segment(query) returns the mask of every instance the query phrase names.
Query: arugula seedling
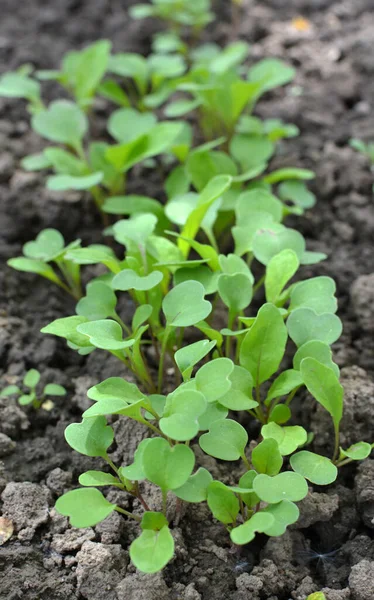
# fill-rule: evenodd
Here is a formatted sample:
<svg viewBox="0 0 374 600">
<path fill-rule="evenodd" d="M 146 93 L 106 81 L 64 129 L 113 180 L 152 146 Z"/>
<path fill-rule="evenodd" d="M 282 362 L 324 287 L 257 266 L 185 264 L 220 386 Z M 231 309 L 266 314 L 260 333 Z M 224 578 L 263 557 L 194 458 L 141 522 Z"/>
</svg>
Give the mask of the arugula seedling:
<svg viewBox="0 0 374 600">
<path fill-rule="evenodd" d="M 152 4 L 138 4 L 129 10 L 130 16 L 135 19 L 141 19 L 151 17 L 158 18 L 164 20 L 171 30 L 179 33 L 183 27 L 190 27 L 197 37 L 202 29 L 213 20 L 214 16 L 210 9 L 211 5 L 210 0 L 196 0 L 192 3 L 187 0 L 152 0 Z"/>
<path fill-rule="evenodd" d="M 10 385 L 5 387 L 0 393 L 0 397 L 16 396 L 19 403 L 22 406 L 32 405 L 34 409 L 44 408 L 50 411 L 54 404 L 49 400 L 49 396 L 64 396 L 67 392 L 65 388 L 58 384 L 47 384 L 41 392 L 36 391 L 40 380 L 40 373 L 35 369 L 31 369 L 25 375 L 22 382 L 22 388 L 16 385 Z"/>
</svg>

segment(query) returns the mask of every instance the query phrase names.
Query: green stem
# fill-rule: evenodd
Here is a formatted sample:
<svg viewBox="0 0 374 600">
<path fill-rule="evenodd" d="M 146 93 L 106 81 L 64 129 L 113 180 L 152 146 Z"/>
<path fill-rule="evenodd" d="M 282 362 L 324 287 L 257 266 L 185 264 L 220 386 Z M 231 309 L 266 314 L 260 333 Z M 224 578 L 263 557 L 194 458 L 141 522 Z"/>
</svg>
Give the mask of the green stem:
<svg viewBox="0 0 374 600">
<path fill-rule="evenodd" d="M 121 326 L 128 336 L 131 336 L 131 332 L 132 333 L 130 329 L 119 316 L 115 311 L 112 315 L 111 315 L 114 320 Z"/>
<path fill-rule="evenodd" d="M 294 397 L 300 386 L 298 386 L 298 387 L 291 391 L 289 395 L 287 396 L 285 404 L 287 405 L 285 406 L 289 406 Z"/>
<path fill-rule="evenodd" d="M 334 425 L 334 433 L 335 437 L 334 450 L 332 461 L 334 462 L 338 459 L 340 451 L 340 438 L 339 425 Z"/>
<path fill-rule="evenodd" d="M 253 288 L 253 296 L 263 284 L 265 280 L 265 275 L 263 275 L 256 283 Z"/>
<path fill-rule="evenodd" d="M 117 468 L 113 462 L 109 457 L 107 454 L 103 457 L 104 459 L 116 474 L 118 476 L 119 476 L 119 472 Z"/>
<path fill-rule="evenodd" d="M 232 336 L 227 334 L 225 342 L 225 354 L 227 358 L 230 358 L 231 352 L 232 340 Z M 228 319 L 228 329 L 232 330 L 233 327 L 236 314 L 234 313 L 230 310 L 229 312 Z"/>
<path fill-rule="evenodd" d="M 142 518 L 127 511 L 118 506 L 115 506 L 115 510 L 123 514 L 129 518 L 131 518 L 135 520 L 140 523 L 142 520 Z"/>
<path fill-rule="evenodd" d="M 164 372 L 164 365 L 168 339 L 171 333 L 172 327 L 166 326 L 164 333 L 161 350 L 160 357 L 158 376 L 158 393 L 161 393 L 163 384 Z"/>
<path fill-rule="evenodd" d="M 249 470 L 251 470 L 251 466 L 247 458 L 244 453 L 243 451 L 243 455 L 242 453 L 241 457 L 244 463 L 248 469 Z"/>
</svg>

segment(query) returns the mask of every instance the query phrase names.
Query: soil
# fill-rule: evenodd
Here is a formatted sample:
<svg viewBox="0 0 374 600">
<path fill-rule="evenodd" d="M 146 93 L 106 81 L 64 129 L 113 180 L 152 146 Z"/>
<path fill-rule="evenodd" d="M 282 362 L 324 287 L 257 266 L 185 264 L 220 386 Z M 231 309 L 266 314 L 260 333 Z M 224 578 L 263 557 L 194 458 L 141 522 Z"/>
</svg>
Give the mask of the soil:
<svg viewBox="0 0 374 600">
<path fill-rule="evenodd" d="M 66 385 L 69 398 L 58 400 L 52 411 L 27 412 L 8 400 L 0 402 L 0 489 L 3 515 L 14 521 L 14 537 L 0 548 L 0 600 L 223 600 L 304 600 L 311 592 L 323 589 L 328 600 L 371 600 L 374 596 L 374 461 L 369 459 L 359 466 L 343 469 L 336 484 L 327 489 L 314 489 L 301 504 L 301 520 L 281 538 L 259 539 L 239 554 L 232 552 L 225 529 L 211 519 L 204 505 L 190 506 L 175 533 L 176 557 L 163 572 L 152 577 L 138 574 L 129 562 L 128 547 L 137 530 L 116 513 L 95 528 L 74 531 L 52 508 L 58 495 L 76 485 L 79 472 L 99 466 L 98 461 L 71 452 L 63 438 L 64 426 L 77 419 L 87 404 L 85 392 L 89 386 L 118 372 L 117 363 L 98 350 L 86 359 L 69 350 L 60 340 L 40 334 L 40 328 L 55 318 L 73 313 L 74 303 L 42 279 L 13 271 L 4 265 L 1 270 L 0 355 L 2 367 L 2 385 L 17 382 L 27 369 L 37 366 L 45 380 Z M 283 143 L 273 166 L 289 165 L 312 169 L 318 174 L 312 186 L 319 203 L 299 223 L 311 249 L 329 253 L 327 262 L 304 269 L 304 274 L 328 274 L 336 279 L 340 315 L 344 323 L 344 334 L 335 347 L 335 357 L 343 371 L 347 407 L 342 429 L 344 443 L 374 439 L 374 274 L 373 251 L 374 222 L 372 176 L 366 159 L 348 147 L 349 138 L 374 139 L 374 72 L 372 0 L 247 0 L 237 34 L 230 29 L 227 2 L 216 0 L 217 21 L 204 36 L 223 43 L 235 34 L 251 43 L 253 59 L 269 56 L 283 57 L 298 69 L 294 85 L 267 96 L 258 107 L 261 116 L 282 118 L 299 126 L 301 136 Z M 64 52 L 104 37 L 111 39 L 116 51 L 148 52 L 153 23 L 129 22 L 126 0 L 31 0 L 17 5 L 13 0 L 1 0 L 0 63 L 6 71 L 28 62 L 39 68 L 56 68 Z M 22 244 L 46 227 L 59 228 L 68 242 L 80 236 L 85 244 L 100 241 L 101 223 L 79 193 L 53 195 L 45 190 L 43 175 L 23 173 L 19 159 L 42 148 L 40 140 L 30 131 L 28 115 L 22 102 L 0 99 L 0 254 L 4 261 L 20 252 Z M 117 444 L 112 454 L 117 461 L 129 462 L 143 430 L 120 420 L 115 423 Z M 325 412 L 315 408 L 304 417 L 321 435 L 314 448 L 326 452 L 331 442 L 330 424 Z M 201 455 L 199 460 L 228 481 L 235 476 L 235 464 L 231 469 Z M 133 179 L 133 189 L 155 196 L 158 182 L 148 181 L 144 174 Z M 121 493 L 110 492 L 110 498 L 126 508 L 127 500 Z M 301 31 L 292 20 L 300 15 L 306 20 Z M 156 506 L 159 499 L 144 489 L 149 502 Z M 122 317 L 130 319 L 130 307 L 124 306 Z M 50 99 L 57 93 L 52 85 L 48 92 Z"/>
</svg>

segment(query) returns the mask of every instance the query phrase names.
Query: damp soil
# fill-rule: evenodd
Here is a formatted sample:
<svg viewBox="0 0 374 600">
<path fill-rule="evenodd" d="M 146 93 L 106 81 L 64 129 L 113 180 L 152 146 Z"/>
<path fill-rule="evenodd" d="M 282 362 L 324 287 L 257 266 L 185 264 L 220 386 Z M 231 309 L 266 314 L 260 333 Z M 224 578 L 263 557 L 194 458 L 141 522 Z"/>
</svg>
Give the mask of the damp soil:
<svg viewBox="0 0 374 600">
<path fill-rule="evenodd" d="M 2 385 L 17 382 L 28 368 L 37 367 L 45 380 L 63 384 L 70 392 L 66 399 L 57 400 L 52 411 L 27 412 L 8 400 L 0 402 L 0 487 L 3 514 L 13 520 L 16 534 L 0 548 L 0 600 L 304 600 L 311 592 L 323 589 L 328 600 L 371 600 L 374 596 L 374 460 L 342 471 L 337 484 L 327 489 L 315 488 L 300 505 L 301 519 L 282 538 L 258 539 L 239 554 L 231 549 L 225 530 L 211 519 L 204 505 L 186 507 L 183 521 L 175 528 L 176 558 L 160 575 L 140 576 L 129 563 L 128 548 L 137 530 L 116 513 L 96 527 L 76 531 L 52 509 L 57 496 L 76 485 L 80 471 L 100 467 L 98 461 L 71 452 L 64 441 L 63 430 L 87 408 L 86 389 L 100 380 L 118 374 L 118 364 L 99 350 L 84 359 L 66 348 L 60 340 L 40 334 L 40 328 L 53 319 L 73 313 L 73 302 L 43 280 L 7 269 L 4 261 L 20 252 L 22 244 L 46 227 L 57 227 L 69 242 L 79 237 L 85 243 L 100 242 L 102 225 L 82 194 L 52 194 L 45 189 L 42 175 L 22 172 L 20 158 L 41 149 L 41 141 L 32 133 L 23 103 L 0 99 L 0 252 L 2 263 L 0 274 L 0 353 Z M 250 43 L 253 60 L 271 55 L 286 59 L 298 69 L 294 85 L 267 96 L 259 105 L 258 114 L 295 123 L 301 129 L 300 137 L 282 143 L 273 167 L 289 165 L 313 169 L 318 177 L 311 183 L 319 204 L 298 222 L 311 249 L 329 253 L 328 261 L 304 270 L 304 274 L 328 274 L 336 279 L 340 315 L 344 323 L 344 334 L 334 348 L 346 391 L 346 410 L 342 428 L 343 443 L 374 439 L 374 217 L 372 188 L 373 176 L 366 160 L 347 146 L 350 138 L 374 139 L 374 17 L 371 0 L 247 0 L 237 33 L 229 25 L 228 2 L 216 2 L 217 22 L 203 35 L 222 44 L 236 36 Z M 18 5 L 13 0 L 0 0 L 0 66 L 7 71 L 29 61 L 38 68 L 55 68 L 64 52 L 104 37 L 111 39 L 116 51 L 148 52 L 155 23 L 132 23 L 125 12 L 130 3 L 123 0 L 33 0 Z M 123 420 L 117 420 L 113 460 L 128 463 L 145 431 Z M 314 407 L 304 417 L 309 428 L 320 431 L 316 451 L 329 452 L 332 431 L 326 414 Z M 156 197 L 161 183 L 142 170 L 133 174 L 131 190 Z M 202 456 L 197 449 L 198 461 L 227 482 L 235 481 L 236 467 Z M 109 498 L 126 508 L 128 500 L 120 492 L 109 492 Z M 156 507 L 159 500 L 147 486 L 144 491 L 149 503 Z M 132 307 L 124 304 L 121 317 L 130 320 Z M 106 107 L 98 105 L 98 128 Z M 46 93 L 55 98 L 53 85 Z M 292 21 L 300 15 L 305 21 Z"/>
</svg>

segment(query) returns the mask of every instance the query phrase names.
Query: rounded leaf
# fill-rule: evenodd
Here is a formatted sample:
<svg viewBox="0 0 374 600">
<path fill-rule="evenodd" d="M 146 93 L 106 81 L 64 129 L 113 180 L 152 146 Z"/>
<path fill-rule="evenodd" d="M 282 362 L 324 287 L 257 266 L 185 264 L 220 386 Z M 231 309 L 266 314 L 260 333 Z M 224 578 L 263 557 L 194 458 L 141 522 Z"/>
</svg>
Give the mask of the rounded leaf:
<svg viewBox="0 0 374 600">
<path fill-rule="evenodd" d="M 240 545 L 244 545 L 252 541 L 255 537 L 256 532 L 263 533 L 273 525 L 274 521 L 274 517 L 269 513 L 262 511 L 256 513 L 247 521 L 242 525 L 233 529 L 230 534 L 231 539 L 234 544 Z"/>
<path fill-rule="evenodd" d="M 204 299 L 205 289 L 201 283 L 193 281 L 186 281 L 174 287 L 165 297 L 162 304 L 163 311 L 169 326 L 178 327 L 184 327 L 191 326 L 205 319 L 211 313 L 212 307 L 211 303 Z"/>
<path fill-rule="evenodd" d="M 216 421 L 212 424 L 208 433 L 204 434 L 200 437 L 199 444 L 203 451 L 212 456 L 221 460 L 232 461 L 238 460 L 243 454 L 248 441 L 248 435 L 246 431 L 240 424 L 235 421 L 227 419 Z"/>
<path fill-rule="evenodd" d="M 330 459 L 308 451 L 302 451 L 291 456 L 290 461 L 292 469 L 316 485 L 327 485 L 332 483 L 336 480 L 338 472 L 337 467 L 332 463 Z"/>
<path fill-rule="evenodd" d="M 156 531 L 149 529 L 145 529 L 140 536 L 130 545 L 130 557 L 136 568 L 145 573 L 154 573 L 161 570 L 170 561 L 174 554 L 174 541 L 168 526 L 166 524 L 160 531 Z"/>
<path fill-rule="evenodd" d="M 106 419 L 102 416 L 97 416 L 99 417 L 83 419 L 81 423 L 73 423 L 68 426 L 65 431 L 65 438 L 68 444 L 76 451 L 87 456 L 96 457 L 105 457 L 108 449 L 113 441 L 114 435 L 113 429 L 106 424 Z"/>
<path fill-rule="evenodd" d="M 94 488 L 83 488 L 67 492 L 57 500 L 55 507 L 58 513 L 70 518 L 70 524 L 74 527 L 82 528 L 91 527 L 102 521 L 114 511 L 116 506 L 107 501 L 100 491 Z"/>
<path fill-rule="evenodd" d="M 181 444 L 171 447 L 165 439 L 161 438 L 154 438 L 145 446 L 142 459 L 144 472 L 148 480 L 160 487 L 163 491 L 172 490 L 180 487 L 187 481 L 191 474 L 194 466 L 195 460 L 193 451 L 188 447 Z"/>
<path fill-rule="evenodd" d="M 253 489 L 260 499 L 270 504 L 277 504 L 283 500 L 298 501 L 302 500 L 308 493 L 308 486 L 303 476 L 293 472 L 287 471 L 272 477 L 265 474 L 261 474 L 256 477 L 253 483 Z"/>
</svg>

